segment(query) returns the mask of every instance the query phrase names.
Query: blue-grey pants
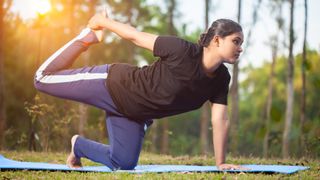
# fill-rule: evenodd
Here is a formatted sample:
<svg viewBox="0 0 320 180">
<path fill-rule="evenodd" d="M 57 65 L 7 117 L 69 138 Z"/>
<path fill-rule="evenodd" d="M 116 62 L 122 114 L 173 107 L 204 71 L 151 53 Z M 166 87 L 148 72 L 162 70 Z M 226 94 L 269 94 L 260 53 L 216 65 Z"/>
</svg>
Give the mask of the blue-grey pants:
<svg viewBox="0 0 320 180">
<path fill-rule="evenodd" d="M 66 69 L 72 65 L 76 58 L 92 44 L 98 42 L 96 36 L 90 29 L 86 28 L 80 34 L 65 45 L 48 58 L 40 67 L 37 71 L 35 77 L 35 87 L 40 91 L 58 97 L 72 100 L 92 105 L 102 109 L 106 112 L 106 121 L 110 145 L 105 145 L 79 136 L 75 142 L 74 151 L 75 155 L 79 158 L 84 157 L 96 162 L 102 163 L 112 169 L 133 169 L 137 164 L 147 126 L 153 120 L 146 120 L 145 124 L 138 123 L 130 120 L 120 113 L 118 111 L 109 93 L 106 84 L 106 80 L 108 76 L 109 69 L 109 65 L 104 65 L 74 69 Z"/>
</svg>

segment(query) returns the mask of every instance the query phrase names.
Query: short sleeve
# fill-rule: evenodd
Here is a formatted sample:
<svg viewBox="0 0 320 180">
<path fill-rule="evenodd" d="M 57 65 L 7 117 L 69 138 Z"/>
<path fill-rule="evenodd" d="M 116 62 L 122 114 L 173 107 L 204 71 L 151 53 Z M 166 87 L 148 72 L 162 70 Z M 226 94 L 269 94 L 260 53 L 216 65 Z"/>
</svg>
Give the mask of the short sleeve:
<svg viewBox="0 0 320 180">
<path fill-rule="evenodd" d="M 230 80 L 231 78 L 229 73 L 226 67 L 224 67 L 225 69 L 222 73 L 221 77 L 219 77 L 218 90 L 214 92 L 213 96 L 209 99 L 211 103 L 214 103 L 226 105 L 228 104 L 228 100 L 229 86 Z"/>
<path fill-rule="evenodd" d="M 153 55 L 156 57 L 164 58 L 165 59 L 169 57 L 172 58 L 176 58 L 184 54 L 185 51 L 188 46 L 188 42 L 184 40 L 174 36 L 158 36 L 155 42 L 153 51 Z"/>
</svg>

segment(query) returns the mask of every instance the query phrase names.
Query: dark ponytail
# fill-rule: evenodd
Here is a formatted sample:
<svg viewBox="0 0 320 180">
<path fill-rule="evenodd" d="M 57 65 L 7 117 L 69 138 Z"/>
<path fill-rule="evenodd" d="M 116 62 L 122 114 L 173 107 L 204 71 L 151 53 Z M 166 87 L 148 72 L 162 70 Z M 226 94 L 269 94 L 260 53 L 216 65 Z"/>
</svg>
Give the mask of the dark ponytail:
<svg viewBox="0 0 320 180">
<path fill-rule="evenodd" d="M 242 32 L 242 28 L 238 23 L 228 19 L 219 19 L 215 21 L 214 21 L 211 26 L 206 32 L 201 34 L 199 40 L 198 39 L 198 44 L 203 47 L 207 47 L 210 43 L 210 42 L 216 34 L 217 35 L 223 38 L 234 33 L 238 32 Z"/>
</svg>

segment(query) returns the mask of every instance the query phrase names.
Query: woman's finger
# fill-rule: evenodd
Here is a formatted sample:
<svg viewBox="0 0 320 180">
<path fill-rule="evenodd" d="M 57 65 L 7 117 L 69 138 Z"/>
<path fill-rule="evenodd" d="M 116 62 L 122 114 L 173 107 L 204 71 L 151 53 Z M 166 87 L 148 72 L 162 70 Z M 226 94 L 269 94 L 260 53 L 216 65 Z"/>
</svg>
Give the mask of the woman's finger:
<svg viewBox="0 0 320 180">
<path fill-rule="evenodd" d="M 239 170 L 252 170 L 250 168 L 242 167 L 244 166 L 239 166 Z"/>
<path fill-rule="evenodd" d="M 245 167 L 238 165 L 228 164 L 224 164 L 220 166 L 219 165 L 219 170 L 251 170 L 249 168 L 245 168 Z"/>
</svg>

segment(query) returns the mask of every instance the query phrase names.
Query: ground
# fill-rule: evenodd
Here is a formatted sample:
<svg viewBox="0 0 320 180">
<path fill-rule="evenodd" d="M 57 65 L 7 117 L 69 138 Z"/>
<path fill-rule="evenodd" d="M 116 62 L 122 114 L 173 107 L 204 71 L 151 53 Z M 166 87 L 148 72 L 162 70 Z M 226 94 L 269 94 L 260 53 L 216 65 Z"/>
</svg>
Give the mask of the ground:
<svg viewBox="0 0 320 180">
<path fill-rule="evenodd" d="M 297 159 L 265 159 L 250 157 L 240 157 L 236 158 L 228 157 L 228 162 L 239 164 L 270 164 L 293 165 L 298 165 L 309 166 L 310 170 L 301 171 L 292 175 L 276 174 L 268 175 L 270 174 L 252 174 L 242 173 L 238 174 L 226 173 L 164 173 L 158 174 L 154 173 L 138 174 L 116 173 L 92 173 L 70 172 L 31 171 L 6 171 L 0 172 L 0 179 L 10 180 L 11 179 L 88 179 L 171 179 L 247 179 L 312 179 L 320 179 L 320 160 L 318 159 L 305 158 Z M 201 165 L 213 165 L 213 157 L 205 156 L 179 156 L 175 157 L 164 155 L 152 154 L 144 152 L 140 156 L 139 164 L 168 164 Z M 0 151 L 1 154 L 8 158 L 21 161 L 46 162 L 64 164 L 68 153 L 43 152 L 11 151 Z M 95 165 L 99 165 L 87 160 L 83 160 L 83 166 Z"/>
</svg>

